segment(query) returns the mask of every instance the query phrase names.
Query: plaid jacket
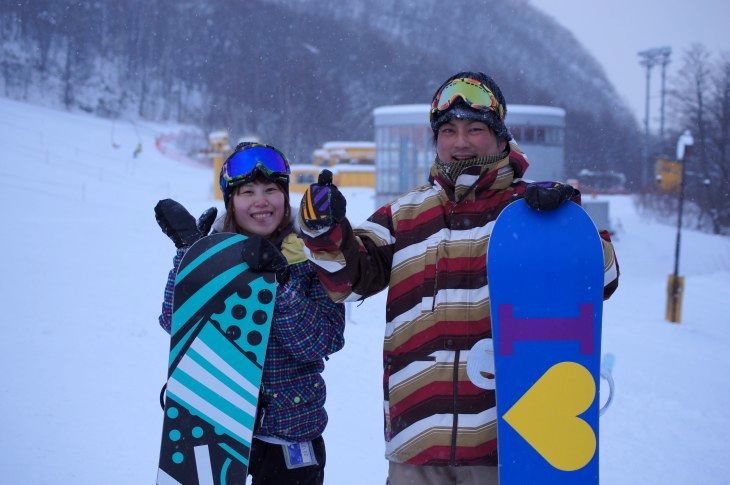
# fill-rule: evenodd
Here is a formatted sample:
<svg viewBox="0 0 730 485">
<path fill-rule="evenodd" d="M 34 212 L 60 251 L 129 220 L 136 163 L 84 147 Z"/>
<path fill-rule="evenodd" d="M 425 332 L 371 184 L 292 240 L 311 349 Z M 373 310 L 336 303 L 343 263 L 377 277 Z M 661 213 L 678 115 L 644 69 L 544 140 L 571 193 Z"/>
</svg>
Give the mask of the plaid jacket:
<svg viewBox="0 0 730 485">
<path fill-rule="evenodd" d="M 477 387 L 469 380 L 466 369 L 472 347 L 481 340 L 492 338 L 486 254 L 489 237 L 496 218 L 508 204 L 524 193 L 525 185 L 521 178 L 527 167 L 526 160 L 514 144 L 509 155 L 492 165 L 468 169 L 458 177 L 455 184 L 443 179 L 434 166 L 429 184 L 418 187 L 379 209 L 363 224 L 354 230 L 346 219 L 328 231 L 311 232 L 302 225 L 309 258 L 317 265 L 320 277 L 331 297 L 337 301 L 359 300 L 388 288 L 383 356 L 383 379 L 386 456 L 391 461 L 416 465 L 497 466 L 497 446 L 495 392 Z M 605 272 L 605 298 L 615 290 L 618 280 L 618 269 L 607 233 L 603 233 Z"/>
<path fill-rule="evenodd" d="M 259 425 L 255 431 L 256 435 L 273 436 L 295 442 L 309 441 L 320 436 L 327 425 L 327 414 L 324 408 L 326 389 L 321 373 L 324 369 L 323 358 L 343 348 L 345 316 L 344 305 L 335 303 L 329 298 L 317 277 L 314 265 L 307 260 L 290 266 L 291 276 L 287 283 L 278 287 L 273 320 L 267 350 L 262 379 L 262 386 L 259 399 Z M 169 334 L 171 329 L 172 300 L 176 271 L 185 252 L 180 249 L 175 256 L 173 269 L 169 272 L 159 323 Z"/>
</svg>

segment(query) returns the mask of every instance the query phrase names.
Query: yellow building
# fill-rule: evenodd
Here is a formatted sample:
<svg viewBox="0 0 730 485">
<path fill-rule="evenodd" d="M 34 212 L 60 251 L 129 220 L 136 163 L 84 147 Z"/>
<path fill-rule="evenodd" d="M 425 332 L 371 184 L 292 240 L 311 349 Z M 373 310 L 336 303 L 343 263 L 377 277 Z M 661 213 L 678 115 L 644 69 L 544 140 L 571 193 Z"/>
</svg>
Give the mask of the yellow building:
<svg viewBox="0 0 730 485">
<path fill-rule="evenodd" d="M 332 168 L 336 169 L 333 173 L 334 183 L 340 187 L 362 187 L 375 188 L 375 169 L 374 165 L 340 165 Z"/>
<path fill-rule="evenodd" d="M 334 141 L 323 144 L 322 149 L 326 151 L 329 155 L 329 163 L 333 166 L 349 164 L 350 165 L 374 165 L 376 151 L 374 142 L 354 141 Z"/>
<path fill-rule="evenodd" d="M 375 142 L 353 141 L 333 141 L 324 143 L 321 148 L 316 149 L 313 153 L 312 159 L 314 165 L 319 165 L 334 166 L 342 164 L 361 165 L 374 165 L 375 161 Z"/>
<path fill-rule="evenodd" d="M 360 187 L 375 188 L 375 169 L 374 165 L 356 165 L 344 164 L 333 166 L 327 166 L 308 164 L 295 164 L 291 166 L 290 191 L 297 193 L 303 193 L 311 184 L 316 183 L 319 174 L 325 167 L 333 173 L 333 183 L 339 187 Z"/>
<path fill-rule="evenodd" d="M 311 164 L 292 164 L 291 169 L 290 183 L 289 187 L 291 192 L 300 193 L 304 193 L 305 191 L 311 184 L 316 183 L 318 175 L 324 167 Z"/>
<path fill-rule="evenodd" d="M 290 180 L 290 188 L 292 192 L 303 193 L 311 184 L 316 183 L 318 176 L 322 169 L 326 168 L 333 172 L 333 182 L 339 187 L 358 187 L 375 188 L 375 143 L 360 141 L 335 141 L 325 143 L 312 153 L 312 164 L 296 164 L 291 166 L 292 174 Z"/>
<path fill-rule="evenodd" d="M 213 161 L 213 193 L 215 199 L 222 200 L 223 198 L 219 183 L 219 175 L 224 160 L 228 155 L 231 149 L 229 142 L 229 136 L 227 131 L 223 130 L 218 130 L 210 133 L 208 137 L 208 141 L 210 145 L 211 152 L 209 154 Z"/>
</svg>

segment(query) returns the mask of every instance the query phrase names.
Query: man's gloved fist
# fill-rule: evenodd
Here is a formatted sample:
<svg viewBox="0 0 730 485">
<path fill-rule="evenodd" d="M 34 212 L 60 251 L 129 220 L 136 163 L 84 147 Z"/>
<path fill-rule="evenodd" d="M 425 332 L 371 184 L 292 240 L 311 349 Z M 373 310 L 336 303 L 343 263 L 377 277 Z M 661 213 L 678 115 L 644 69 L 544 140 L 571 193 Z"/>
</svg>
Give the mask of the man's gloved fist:
<svg viewBox="0 0 730 485">
<path fill-rule="evenodd" d="M 309 229 L 317 230 L 329 227 L 345 218 L 346 208 L 346 200 L 336 186 L 332 184 L 332 172 L 325 169 L 320 174 L 318 178 L 318 183 L 312 185 L 306 190 L 301 203 L 300 212 L 304 223 Z"/>
<path fill-rule="evenodd" d="M 561 204 L 570 199 L 576 192 L 572 186 L 555 182 L 538 182 L 528 184 L 524 194 L 524 198 L 528 206 L 535 210 L 542 211 L 547 211 L 557 209 Z"/>
<path fill-rule="evenodd" d="M 276 246 L 267 239 L 257 235 L 249 236 L 244 242 L 241 255 L 244 262 L 254 271 L 272 272 L 276 274 L 277 282 L 281 285 L 286 283 L 289 279 L 289 265 L 287 260 Z"/>
<path fill-rule="evenodd" d="M 165 199 L 159 201 L 154 209 L 156 219 L 163 232 L 170 238 L 178 249 L 188 247 L 194 243 L 199 239 L 207 235 L 217 215 L 217 209 L 212 207 L 203 212 L 203 213 L 197 221 L 181 204 L 171 199 Z"/>
</svg>

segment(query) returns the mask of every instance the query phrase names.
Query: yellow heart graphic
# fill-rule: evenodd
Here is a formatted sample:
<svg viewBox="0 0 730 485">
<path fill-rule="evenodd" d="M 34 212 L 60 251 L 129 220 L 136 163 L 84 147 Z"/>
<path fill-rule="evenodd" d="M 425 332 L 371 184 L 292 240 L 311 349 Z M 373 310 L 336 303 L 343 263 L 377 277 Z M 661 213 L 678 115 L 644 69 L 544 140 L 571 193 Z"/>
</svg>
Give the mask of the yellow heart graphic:
<svg viewBox="0 0 730 485">
<path fill-rule="evenodd" d="M 540 378 L 502 417 L 544 458 L 555 468 L 565 471 L 575 471 L 588 464 L 596 451 L 596 437 L 590 425 L 578 416 L 588 408 L 595 398 L 596 388 L 593 378 L 585 367 L 575 362 L 562 362 L 552 366 Z"/>
</svg>

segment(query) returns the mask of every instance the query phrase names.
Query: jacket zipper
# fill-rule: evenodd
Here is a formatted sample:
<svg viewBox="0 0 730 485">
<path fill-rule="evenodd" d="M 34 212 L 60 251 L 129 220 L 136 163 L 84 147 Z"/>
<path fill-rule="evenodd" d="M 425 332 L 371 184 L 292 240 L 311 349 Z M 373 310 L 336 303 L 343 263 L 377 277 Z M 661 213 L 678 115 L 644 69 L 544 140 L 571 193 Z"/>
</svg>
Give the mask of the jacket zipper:
<svg viewBox="0 0 730 485">
<path fill-rule="evenodd" d="M 453 386 L 453 417 L 450 462 L 450 466 L 456 466 L 456 453 L 457 441 L 458 419 L 458 374 L 460 355 L 460 350 L 454 350 L 454 362 L 452 382 Z M 461 197 L 457 198 L 455 193 L 455 200 L 448 214 L 449 221 L 448 228 L 452 228 L 451 220 L 457 205 L 461 203 L 466 197 L 476 186 L 481 178 L 481 175 L 462 195 Z M 435 300 L 436 286 L 434 286 L 434 302 L 432 310 L 435 308 Z M 435 282 L 437 281 L 438 273 L 438 269 L 436 272 Z M 438 262 L 438 252 L 437 254 L 437 264 Z"/>
</svg>

